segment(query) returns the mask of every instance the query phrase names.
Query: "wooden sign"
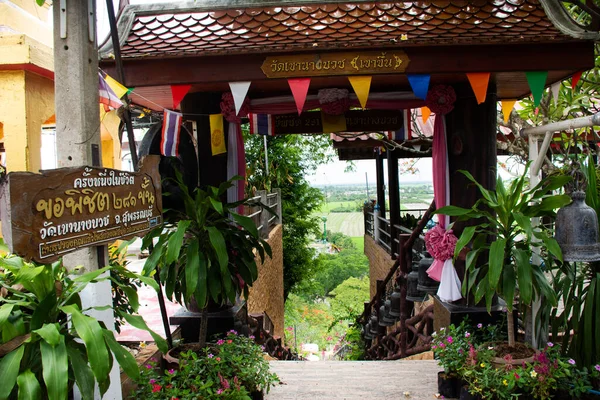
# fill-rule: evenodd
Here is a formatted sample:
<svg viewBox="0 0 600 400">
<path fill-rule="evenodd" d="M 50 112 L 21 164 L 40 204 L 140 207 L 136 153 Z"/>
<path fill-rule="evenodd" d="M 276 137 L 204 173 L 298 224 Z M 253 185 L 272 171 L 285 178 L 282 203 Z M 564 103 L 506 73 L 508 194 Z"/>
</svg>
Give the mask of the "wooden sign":
<svg viewBox="0 0 600 400">
<path fill-rule="evenodd" d="M 0 212 L 4 239 L 12 252 L 22 257 L 44 263 L 53 262 L 63 255 L 80 248 L 107 244 L 119 239 L 127 239 L 137 236 L 142 236 L 152 228 L 162 223 L 161 181 L 158 169 L 159 156 L 145 156 L 140 172 L 135 173 L 111 169 L 86 167 L 46 170 L 39 174 L 27 172 L 11 172 L 0 188 Z"/>
<path fill-rule="evenodd" d="M 364 75 L 398 73 L 404 73 L 410 61 L 405 52 L 401 50 L 372 52 L 368 51 L 362 52 L 351 52 L 270 56 L 266 58 L 261 67 L 264 74 L 269 78 L 309 77 L 314 76 L 355 75 Z"/>
<path fill-rule="evenodd" d="M 350 132 L 379 131 L 394 131 L 403 127 L 403 112 L 399 110 L 350 110 L 345 113 L 346 127 L 345 131 Z M 297 114 L 289 114 L 273 115 L 274 125 L 274 134 L 281 134 L 304 133 L 323 133 L 322 115 L 320 111 L 303 112 L 299 117 Z"/>
</svg>

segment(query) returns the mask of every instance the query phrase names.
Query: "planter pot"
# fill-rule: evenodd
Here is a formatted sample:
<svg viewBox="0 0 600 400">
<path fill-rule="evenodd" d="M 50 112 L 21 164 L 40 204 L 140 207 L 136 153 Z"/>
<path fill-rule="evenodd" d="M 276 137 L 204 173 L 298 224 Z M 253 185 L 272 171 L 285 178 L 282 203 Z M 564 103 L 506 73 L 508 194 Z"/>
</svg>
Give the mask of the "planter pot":
<svg viewBox="0 0 600 400">
<path fill-rule="evenodd" d="M 507 343 L 492 343 L 497 352 L 498 356 L 493 358 L 491 362 L 495 368 L 505 368 L 505 366 L 509 364 L 514 366 L 518 366 L 524 363 L 531 363 L 535 354 L 535 350 L 523 343 L 516 342 L 514 348 L 510 348 Z M 508 360 L 505 357 L 506 353 L 512 355 L 512 359 Z"/>
<path fill-rule="evenodd" d="M 264 395 L 262 391 L 256 391 L 251 393 L 252 400 L 264 400 Z"/>
<path fill-rule="evenodd" d="M 477 400 L 481 399 L 481 397 L 474 395 L 470 394 L 466 386 L 461 386 L 460 390 L 460 394 L 459 399 L 462 400 Z"/>
<path fill-rule="evenodd" d="M 443 396 L 447 398 L 456 398 L 459 396 L 461 384 L 460 385 L 460 380 L 457 376 L 453 375 L 447 375 L 443 370 L 438 373 L 438 393 Z"/>
</svg>

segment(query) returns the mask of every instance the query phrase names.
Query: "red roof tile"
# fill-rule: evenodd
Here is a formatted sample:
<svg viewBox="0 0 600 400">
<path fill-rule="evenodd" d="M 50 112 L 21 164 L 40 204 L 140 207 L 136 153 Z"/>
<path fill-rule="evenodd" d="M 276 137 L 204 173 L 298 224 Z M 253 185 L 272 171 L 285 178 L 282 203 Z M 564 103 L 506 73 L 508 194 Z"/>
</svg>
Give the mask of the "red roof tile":
<svg viewBox="0 0 600 400">
<path fill-rule="evenodd" d="M 552 24 L 537 0 L 442 0 L 391 3 L 353 3 L 235 9 L 206 12 L 194 12 L 164 9 L 153 11 L 154 15 L 136 15 L 121 51 L 125 58 L 147 57 L 149 52 L 154 56 L 238 54 L 249 53 L 312 50 L 317 43 L 319 49 L 352 49 L 376 47 L 517 43 L 567 41 L 572 39 L 560 33 Z M 110 44 L 102 53 L 110 53 Z"/>
</svg>

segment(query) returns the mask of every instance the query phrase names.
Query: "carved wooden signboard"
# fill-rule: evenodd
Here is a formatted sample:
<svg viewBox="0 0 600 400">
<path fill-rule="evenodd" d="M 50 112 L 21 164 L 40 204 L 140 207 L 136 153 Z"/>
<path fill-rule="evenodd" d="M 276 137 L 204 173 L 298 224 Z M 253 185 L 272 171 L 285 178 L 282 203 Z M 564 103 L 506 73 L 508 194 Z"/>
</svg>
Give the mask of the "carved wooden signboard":
<svg viewBox="0 0 600 400">
<path fill-rule="evenodd" d="M 261 66 L 263 73 L 269 78 L 281 78 L 342 75 L 361 75 L 403 73 L 406 69 L 410 61 L 405 52 L 401 50 L 383 52 L 379 51 L 350 52 L 333 53 L 268 56 Z"/>
<path fill-rule="evenodd" d="M 143 159 L 142 169 L 136 173 L 103 168 L 82 167 L 47 170 L 39 174 L 24 172 L 11 172 L 0 189 L 0 211 L 4 239 L 12 252 L 25 258 L 45 263 L 54 261 L 63 255 L 79 248 L 106 244 L 118 239 L 127 239 L 136 236 L 142 236 L 152 228 L 162 223 L 162 208 L 161 183 L 158 168 L 159 156 L 148 156 Z"/>
<path fill-rule="evenodd" d="M 350 110 L 345 112 L 346 127 L 345 131 L 350 132 L 379 131 L 394 131 L 403 127 L 403 112 L 395 110 Z M 304 112 L 299 116 L 296 114 L 289 114 L 273 115 L 274 131 L 275 134 L 309 133 L 323 133 L 323 123 L 322 118 L 330 118 L 337 119 L 337 116 L 329 116 L 318 111 L 311 111 L 309 112 Z"/>
</svg>

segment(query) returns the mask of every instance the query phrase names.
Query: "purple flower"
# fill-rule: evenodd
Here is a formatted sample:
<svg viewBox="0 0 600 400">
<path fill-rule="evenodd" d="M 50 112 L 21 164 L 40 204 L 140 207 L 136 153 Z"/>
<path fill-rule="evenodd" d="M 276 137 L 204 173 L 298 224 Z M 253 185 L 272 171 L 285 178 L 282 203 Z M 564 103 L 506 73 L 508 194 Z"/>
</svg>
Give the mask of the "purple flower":
<svg viewBox="0 0 600 400">
<path fill-rule="evenodd" d="M 551 342 L 548 342 L 547 345 L 548 347 L 552 347 L 555 345 Z"/>
<path fill-rule="evenodd" d="M 146 368 L 148 369 L 152 369 L 154 367 L 150 364 L 146 364 Z"/>
<path fill-rule="evenodd" d="M 254 335 L 250 335 L 249 338 L 249 339 L 254 340 L 255 338 L 255 336 Z"/>
<path fill-rule="evenodd" d="M 574 365 L 576 364 L 575 360 L 573 359 L 569 359 L 568 362 L 569 364 Z"/>
<path fill-rule="evenodd" d="M 233 330 L 228 331 L 228 335 L 229 334 L 237 335 L 237 331 L 236 331 L 232 329 Z"/>
<path fill-rule="evenodd" d="M 150 378 L 149 383 L 152 384 L 156 383 L 156 380 L 155 379 L 151 379 Z"/>
<path fill-rule="evenodd" d="M 168 369 L 168 373 L 171 375 L 175 374 L 175 370 L 174 369 L 170 369 L 169 371 Z"/>
<path fill-rule="evenodd" d="M 466 332 L 465 335 L 466 338 L 469 338 L 471 334 L 468 332 Z"/>
<path fill-rule="evenodd" d="M 594 368 L 598 371 L 600 372 L 600 365 L 596 364 Z"/>
<path fill-rule="evenodd" d="M 208 358 L 212 358 L 211 359 L 215 356 L 211 353 L 209 353 L 208 356 Z"/>
<path fill-rule="evenodd" d="M 477 328 L 481 329 L 483 327 L 482 323 L 478 323 L 480 324 L 477 324 Z"/>
<path fill-rule="evenodd" d="M 216 392 L 216 394 L 220 395 L 221 393 L 222 395 L 223 391 L 222 389 L 218 389 Z"/>
<path fill-rule="evenodd" d="M 450 335 L 447 339 L 448 344 L 449 343 L 453 343 L 453 339 Z"/>
</svg>

